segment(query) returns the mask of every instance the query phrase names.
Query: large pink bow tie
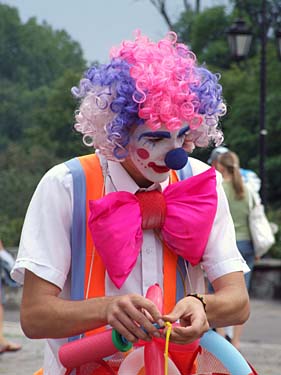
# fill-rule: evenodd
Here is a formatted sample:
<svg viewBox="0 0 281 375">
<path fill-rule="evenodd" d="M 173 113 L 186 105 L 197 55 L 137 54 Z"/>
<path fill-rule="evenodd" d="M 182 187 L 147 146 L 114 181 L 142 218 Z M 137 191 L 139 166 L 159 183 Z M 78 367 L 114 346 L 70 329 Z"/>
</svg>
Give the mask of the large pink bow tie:
<svg viewBox="0 0 281 375">
<path fill-rule="evenodd" d="M 113 283 L 120 289 L 134 267 L 142 245 L 142 229 L 152 228 L 155 221 L 160 224 L 161 236 L 171 250 L 194 265 L 199 263 L 204 252 L 216 213 L 217 205 L 216 179 L 215 170 L 212 168 L 200 174 L 170 185 L 158 197 L 155 204 L 149 209 L 153 212 L 160 206 L 164 197 L 164 208 L 159 207 L 158 211 L 160 216 L 159 220 L 155 220 L 155 215 L 149 221 L 149 215 L 145 215 L 143 211 L 145 209 L 143 199 L 139 200 L 137 195 L 122 191 L 111 193 L 100 199 L 90 201 L 90 209 L 89 226 L 95 247 L 102 259 L 106 269 Z M 145 226 L 142 225 L 144 216 L 146 222 Z"/>
</svg>

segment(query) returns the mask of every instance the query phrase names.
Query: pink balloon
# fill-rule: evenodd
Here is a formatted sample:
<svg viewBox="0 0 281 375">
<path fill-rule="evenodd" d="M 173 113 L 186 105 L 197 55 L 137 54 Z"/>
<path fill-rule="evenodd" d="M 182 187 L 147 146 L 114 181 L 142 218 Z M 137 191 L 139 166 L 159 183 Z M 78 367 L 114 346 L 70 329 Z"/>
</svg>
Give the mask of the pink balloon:
<svg viewBox="0 0 281 375">
<path fill-rule="evenodd" d="M 158 308 L 161 313 L 163 313 L 163 294 L 161 289 L 159 285 L 158 284 L 154 284 L 148 288 L 146 295 L 146 298 L 150 299 Z"/>
<path fill-rule="evenodd" d="M 164 375 L 164 352 L 156 342 L 156 341 L 152 340 L 150 343 L 145 346 L 144 352 L 145 370 L 146 370 L 145 374 L 148 375 Z"/>
</svg>

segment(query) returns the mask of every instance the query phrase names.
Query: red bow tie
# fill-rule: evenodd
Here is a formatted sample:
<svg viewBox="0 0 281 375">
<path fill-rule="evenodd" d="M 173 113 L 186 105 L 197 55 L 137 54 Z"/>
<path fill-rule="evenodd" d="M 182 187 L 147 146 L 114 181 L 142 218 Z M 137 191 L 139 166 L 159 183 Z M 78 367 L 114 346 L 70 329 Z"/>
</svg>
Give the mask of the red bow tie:
<svg viewBox="0 0 281 375">
<path fill-rule="evenodd" d="M 213 167 L 207 171 L 183 181 L 169 185 L 163 192 L 149 192 L 133 194 L 123 191 L 111 193 L 98 200 L 90 201 L 90 209 L 89 226 L 95 246 L 103 261 L 106 269 L 113 283 L 119 288 L 123 285 L 135 264 L 142 245 L 142 229 L 148 229 L 159 228 L 163 239 L 171 250 L 194 265 L 199 263 L 204 252 L 216 213 L 217 205 L 216 178 L 215 171 Z"/>
</svg>

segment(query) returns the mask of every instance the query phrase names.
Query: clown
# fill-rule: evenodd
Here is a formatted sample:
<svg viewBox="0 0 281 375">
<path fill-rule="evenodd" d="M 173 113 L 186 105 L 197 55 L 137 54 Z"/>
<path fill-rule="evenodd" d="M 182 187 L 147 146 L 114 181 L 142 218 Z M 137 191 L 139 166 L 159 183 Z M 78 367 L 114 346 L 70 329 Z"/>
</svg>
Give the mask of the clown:
<svg viewBox="0 0 281 375">
<path fill-rule="evenodd" d="M 24 284 L 21 321 L 24 332 L 31 338 L 47 338 L 47 346 L 42 373 L 56 375 L 66 372 L 58 360 L 58 348 L 69 338 L 74 339 L 95 333 L 97 328 L 109 325 L 132 343 L 165 335 L 165 330 L 159 330 L 165 321 L 181 323 L 171 331 L 171 341 L 178 344 L 190 343 L 202 336 L 209 328 L 243 323 L 249 315 L 249 303 L 243 275 L 248 269 L 236 246 L 233 224 L 219 176 L 214 169 L 189 156 L 195 147 L 205 147 L 213 143 L 217 146 L 224 140 L 218 121 L 226 112 L 218 76 L 198 65 L 194 54 L 186 45 L 177 42 L 177 35 L 172 32 L 156 43 L 137 31 L 134 41 L 123 41 L 120 46 L 112 49 L 109 64 L 91 67 L 71 93 L 81 102 L 75 116 L 75 129 L 82 134 L 84 143 L 95 149 L 95 153 L 74 159 L 54 167 L 43 177 L 34 194 L 28 210 L 23 229 L 18 257 L 13 272 L 13 277 Z M 162 312 L 151 300 L 145 298 L 148 287 L 157 283 L 163 291 L 164 305 Z M 212 296 L 205 293 L 202 267 L 216 292 Z M 100 373 L 100 364 L 93 364 L 91 368 L 82 369 L 83 374 Z"/>
</svg>

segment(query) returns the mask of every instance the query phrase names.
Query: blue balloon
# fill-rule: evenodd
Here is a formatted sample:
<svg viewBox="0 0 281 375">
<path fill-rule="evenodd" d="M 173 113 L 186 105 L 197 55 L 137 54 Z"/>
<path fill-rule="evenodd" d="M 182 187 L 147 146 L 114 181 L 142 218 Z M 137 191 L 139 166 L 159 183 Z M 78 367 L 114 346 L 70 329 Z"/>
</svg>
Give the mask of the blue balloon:
<svg viewBox="0 0 281 375">
<path fill-rule="evenodd" d="M 249 375 L 253 373 L 249 365 L 245 359 L 238 350 L 223 337 L 212 330 L 210 330 L 204 334 L 200 340 L 200 345 L 217 358 L 232 375 Z"/>
</svg>

